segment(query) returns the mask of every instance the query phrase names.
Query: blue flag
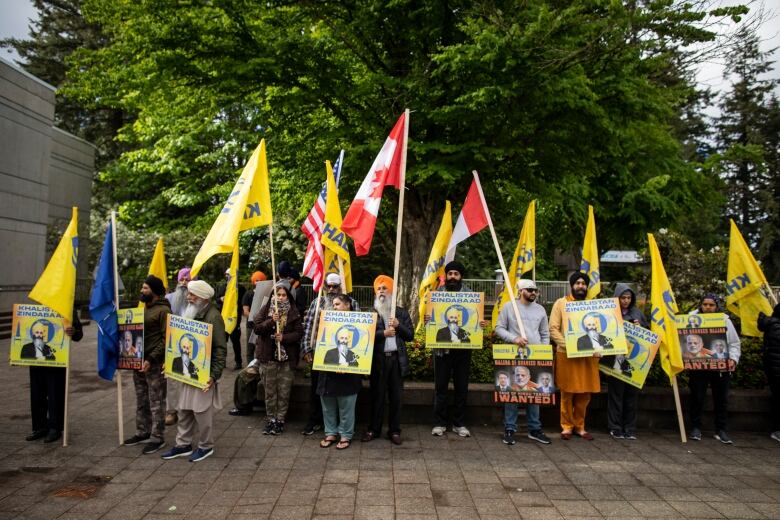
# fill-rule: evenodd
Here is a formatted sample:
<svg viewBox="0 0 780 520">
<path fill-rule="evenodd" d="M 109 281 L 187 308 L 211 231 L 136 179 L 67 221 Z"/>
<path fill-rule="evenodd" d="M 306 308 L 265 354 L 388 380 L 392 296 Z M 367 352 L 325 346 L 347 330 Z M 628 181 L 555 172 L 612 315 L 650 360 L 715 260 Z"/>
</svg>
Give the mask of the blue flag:
<svg viewBox="0 0 780 520">
<path fill-rule="evenodd" d="M 101 378 L 111 381 L 116 370 L 119 353 L 118 344 L 118 331 L 117 310 L 114 299 L 116 285 L 113 254 L 113 236 L 111 223 L 109 223 L 92 291 L 89 308 L 91 316 L 95 320 L 98 327 L 98 373 Z"/>
</svg>

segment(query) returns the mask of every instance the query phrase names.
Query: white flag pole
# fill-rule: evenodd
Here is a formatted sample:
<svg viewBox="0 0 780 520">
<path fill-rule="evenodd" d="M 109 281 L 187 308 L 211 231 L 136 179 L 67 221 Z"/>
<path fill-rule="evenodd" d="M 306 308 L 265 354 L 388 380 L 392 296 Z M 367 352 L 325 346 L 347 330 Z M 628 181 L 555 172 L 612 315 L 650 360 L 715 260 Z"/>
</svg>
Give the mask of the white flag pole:
<svg viewBox="0 0 780 520">
<path fill-rule="evenodd" d="M 393 287 L 390 320 L 392 321 L 395 317 L 397 302 L 398 282 L 400 263 L 400 253 L 403 220 L 405 186 L 405 179 L 407 155 L 408 137 L 410 110 L 407 108 L 404 113 L 404 139 L 402 151 L 400 174 L 400 181 L 399 202 L 397 222 L 395 250 L 393 278 Z M 390 327 L 390 324 L 385 325 Z"/>
<path fill-rule="evenodd" d="M 490 214 L 486 202 L 482 188 L 479 179 L 477 171 L 474 169 L 473 174 L 479 194 L 488 222 L 489 227 L 504 279 L 506 282 L 506 288 L 509 293 L 510 299 L 515 317 L 518 323 L 522 338 L 528 339 L 521 318 L 515 297 L 514 289 L 509 282 L 508 273 L 502 255 Z"/>
<path fill-rule="evenodd" d="M 112 241 L 112 254 L 114 282 L 114 304 L 117 314 L 119 310 L 118 268 L 117 261 L 117 257 L 116 212 L 112 210 L 111 215 Z M 124 435 L 123 416 L 122 371 L 116 369 L 117 397 L 118 433 L 118 438 L 119 446 L 123 444 Z"/>
</svg>

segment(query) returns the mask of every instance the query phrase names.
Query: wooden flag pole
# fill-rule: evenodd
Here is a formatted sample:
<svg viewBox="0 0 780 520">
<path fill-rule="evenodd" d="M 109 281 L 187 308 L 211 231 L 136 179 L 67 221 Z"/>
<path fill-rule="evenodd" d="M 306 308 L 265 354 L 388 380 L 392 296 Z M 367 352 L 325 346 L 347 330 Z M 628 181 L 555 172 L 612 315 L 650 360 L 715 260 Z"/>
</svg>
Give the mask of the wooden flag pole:
<svg viewBox="0 0 780 520">
<path fill-rule="evenodd" d="M 341 288 L 343 294 L 347 294 L 345 274 L 343 258 L 340 256 L 336 255 L 338 259 L 338 263 L 339 273 L 341 280 Z"/>
<path fill-rule="evenodd" d="M 516 301 L 514 289 L 509 282 L 508 272 L 505 265 L 497 238 L 481 185 L 479 179 L 478 172 L 474 169 L 473 174 L 484 210 L 487 218 L 492 238 L 498 258 L 504 279 L 506 282 L 506 287 L 509 294 L 514 314 L 519 326 L 522 337 L 528 339 L 525 330 Z"/>
<path fill-rule="evenodd" d="M 771 301 L 773 306 L 777 306 L 778 302 L 777 298 L 774 293 L 771 286 L 769 284 L 765 284 Z"/>
<path fill-rule="evenodd" d="M 687 443 L 687 437 L 685 431 L 684 421 L 682 412 L 680 399 L 676 375 L 671 378 L 671 381 L 677 414 L 680 433 L 682 443 Z"/>
<path fill-rule="evenodd" d="M 393 278 L 393 289 L 391 301 L 391 308 L 390 321 L 395 320 L 395 315 L 397 303 L 398 282 L 400 263 L 400 253 L 403 218 L 405 187 L 405 180 L 407 153 L 409 122 L 410 110 L 407 108 L 404 113 L 404 138 L 401 161 L 400 176 L 399 206 L 398 211 L 396 235 L 395 252 Z"/>
<path fill-rule="evenodd" d="M 119 309 L 118 268 L 117 262 L 116 225 L 116 212 L 112 210 L 111 215 L 112 239 L 112 252 L 114 276 L 114 305 L 117 313 Z M 116 370 L 117 394 L 118 433 L 118 439 L 119 445 L 123 445 L 124 433 L 123 417 L 122 370 Z"/>
<path fill-rule="evenodd" d="M 272 296 L 274 304 L 274 313 L 278 315 L 278 301 L 276 297 L 276 273 L 273 240 L 273 222 L 269 226 L 269 237 L 271 257 L 272 267 L 272 279 L 273 283 L 272 292 Z M 276 340 L 277 350 L 277 360 L 281 359 L 281 342 Z M 277 335 L 280 331 L 279 324 L 277 320 L 276 325 L 276 329 Z"/>
<path fill-rule="evenodd" d="M 318 321 L 320 310 L 324 281 L 323 281 L 318 292 L 317 303 L 315 307 L 315 311 L 312 325 L 313 331 L 310 340 L 310 345 L 312 353 L 313 354 L 315 348 L 318 329 Z"/>
</svg>

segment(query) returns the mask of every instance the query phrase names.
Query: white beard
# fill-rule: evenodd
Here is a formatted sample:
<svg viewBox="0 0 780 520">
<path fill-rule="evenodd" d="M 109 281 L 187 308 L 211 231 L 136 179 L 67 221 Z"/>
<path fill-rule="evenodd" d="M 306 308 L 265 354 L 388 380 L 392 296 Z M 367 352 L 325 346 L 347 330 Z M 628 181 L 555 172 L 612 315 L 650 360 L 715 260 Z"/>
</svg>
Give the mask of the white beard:
<svg viewBox="0 0 780 520">
<path fill-rule="evenodd" d="M 193 319 L 205 308 L 205 304 L 198 304 L 188 303 L 181 316 L 187 319 Z"/>
<path fill-rule="evenodd" d="M 382 297 L 376 296 L 374 302 L 374 308 L 386 323 L 387 323 L 391 314 L 392 306 L 391 308 L 392 302 L 386 297 Z"/>
<path fill-rule="evenodd" d="M 460 328 L 457 324 L 451 323 L 450 324 L 449 322 L 448 327 L 451 333 L 456 334 L 457 334 L 460 329 Z"/>
<path fill-rule="evenodd" d="M 44 358 L 43 351 L 44 344 L 45 344 L 42 338 L 33 338 L 33 344 L 35 348 L 36 354 L 36 358 Z"/>
<path fill-rule="evenodd" d="M 597 331 L 593 330 L 588 330 L 587 334 L 592 341 L 598 342 L 599 338 L 599 334 Z"/>
</svg>

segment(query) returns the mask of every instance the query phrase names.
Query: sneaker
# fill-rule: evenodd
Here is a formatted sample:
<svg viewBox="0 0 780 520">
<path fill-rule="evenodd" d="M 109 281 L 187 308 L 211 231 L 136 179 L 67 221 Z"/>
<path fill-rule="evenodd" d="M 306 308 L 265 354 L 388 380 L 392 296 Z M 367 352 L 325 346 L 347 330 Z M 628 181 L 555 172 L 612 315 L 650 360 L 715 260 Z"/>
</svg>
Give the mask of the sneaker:
<svg viewBox="0 0 780 520">
<path fill-rule="evenodd" d="M 691 440 L 700 441 L 702 437 L 701 430 L 697 428 L 694 428 L 690 433 L 689 437 Z"/>
<path fill-rule="evenodd" d="M 505 430 L 505 433 L 502 440 L 503 443 L 509 445 L 515 445 L 516 443 L 515 436 L 515 432 L 511 430 Z"/>
<path fill-rule="evenodd" d="M 126 446 L 131 446 L 143 443 L 149 442 L 150 436 L 149 434 L 144 436 L 140 435 L 134 435 L 126 440 L 122 443 Z"/>
<path fill-rule="evenodd" d="M 46 443 L 51 443 L 56 441 L 60 439 L 61 437 L 61 431 L 51 429 L 48 433 L 43 442 Z"/>
<path fill-rule="evenodd" d="M 321 425 L 317 424 L 307 424 L 301 432 L 302 435 L 308 436 L 312 435 L 316 432 L 321 430 Z"/>
<path fill-rule="evenodd" d="M 546 436 L 542 430 L 537 430 L 533 431 L 529 431 L 527 437 L 532 440 L 536 441 L 542 444 L 550 444 L 551 440 Z"/>
<path fill-rule="evenodd" d="M 435 436 L 443 436 L 446 431 L 446 428 L 442 426 L 436 426 L 432 429 L 431 434 Z"/>
<path fill-rule="evenodd" d="M 724 444 L 733 444 L 733 442 L 724 430 L 719 430 L 714 436 L 714 438 Z"/>
<path fill-rule="evenodd" d="M 637 440 L 636 434 L 633 432 L 625 432 L 624 434 L 624 438 L 627 440 Z"/>
<path fill-rule="evenodd" d="M 189 462 L 197 462 L 202 460 L 212 455 L 215 451 L 211 448 L 207 449 L 198 448 L 197 450 L 193 452 L 189 458 Z"/>
<path fill-rule="evenodd" d="M 453 426 L 452 431 L 457 434 L 461 437 L 470 437 L 471 435 L 469 430 L 464 426 Z"/>
<path fill-rule="evenodd" d="M 273 435 L 281 435 L 284 431 L 284 422 L 279 421 L 275 421 L 273 431 L 270 433 Z"/>
<path fill-rule="evenodd" d="M 610 430 L 609 433 L 612 438 L 617 439 L 624 439 L 625 437 L 623 433 L 621 431 L 617 430 Z"/>
<path fill-rule="evenodd" d="M 780 442 L 780 431 L 776 431 L 771 433 L 770 438 L 779 442 Z"/>
<path fill-rule="evenodd" d="M 263 435 L 273 435 L 274 433 L 275 425 L 275 421 L 271 420 L 270 420 L 266 422 L 266 425 L 263 431 Z"/>
<path fill-rule="evenodd" d="M 165 441 L 151 441 L 146 445 L 142 451 L 142 454 L 151 454 L 156 452 L 161 449 L 165 446 Z"/>
<path fill-rule="evenodd" d="M 187 445 L 185 446 L 175 446 L 161 456 L 162 459 L 166 460 L 170 460 L 175 458 L 187 456 L 192 454 L 192 445 Z"/>
</svg>

